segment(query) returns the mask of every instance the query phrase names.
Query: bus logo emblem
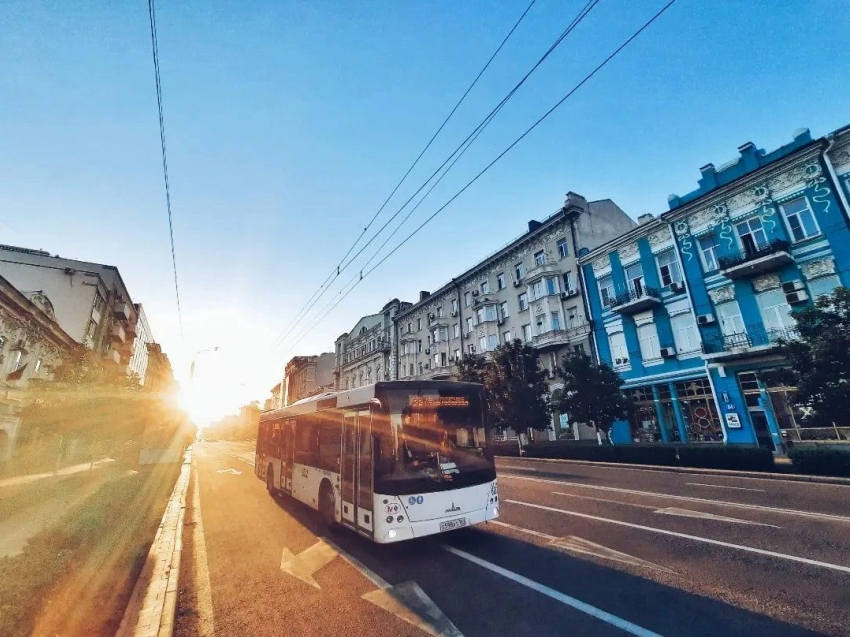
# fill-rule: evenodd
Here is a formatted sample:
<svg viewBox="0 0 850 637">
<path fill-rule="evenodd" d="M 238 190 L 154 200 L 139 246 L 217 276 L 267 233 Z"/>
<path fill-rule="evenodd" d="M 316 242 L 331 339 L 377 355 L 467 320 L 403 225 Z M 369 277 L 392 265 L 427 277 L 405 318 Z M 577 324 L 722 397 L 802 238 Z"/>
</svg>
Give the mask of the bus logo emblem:
<svg viewBox="0 0 850 637">
<path fill-rule="evenodd" d="M 454 512 L 461 511 L 461 508 L 456 506 L 454 502 L 452 502 L 452 506 L 450 508 L 446 509 L 446 513 L 450 513 Z"/>
</svg>

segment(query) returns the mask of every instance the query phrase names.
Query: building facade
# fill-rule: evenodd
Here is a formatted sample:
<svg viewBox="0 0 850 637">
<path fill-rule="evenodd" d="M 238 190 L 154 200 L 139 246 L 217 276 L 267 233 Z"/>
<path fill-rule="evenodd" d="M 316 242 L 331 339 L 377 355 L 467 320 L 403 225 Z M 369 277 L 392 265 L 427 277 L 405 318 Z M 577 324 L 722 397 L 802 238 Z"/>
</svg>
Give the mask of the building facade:
<svg viewBox="0 0 850 637">
<path fill-rule="evenodd" d="M 303 398 L 334 388 L 336 359 L 334 353 L 324 353 L 317 356 L 295 356 L 286 364 L 283 385 L 283 406 L 287 406 Z"/>
<path fill-rule="evenodd" d="M 804 423 L 791 404 L 795 388 L 783 386 L 772 371 L 782 367 L 777 340 L 796 338 L 793 310 L 810 305 L 818 296 L 850 282 L 850 211 L 846 202 L 850 185 L 850 131 L 846 128 L 814 141 L 807 129 L 796 132 L 792 142 L 769 153 L 748 143 L 739 147 L 739 157 L 717 170 L 711 163 L 703 167 L 698 189 L 684 196 L 670 195 L 670 210 L 621 237 L 582 256 L 580 262 L 587 285 L 598 357 L 619 372 L 636 406 L 631 422 L 617 422 L 612 430 L 613 442 L 709 442 L 760 445 L 781 454 L 784 449 L 783 438 L 796 436 Z"/>
<path fill-rule="evenodd" d="M 335 342 L 335 389 L 354 388 L 384 380 L 393 380 L 397 378 L 395 366 L 398 354 L 398 345 L 396 332 L 393 328 L 393 323 L 398 314 L 407 308 L 412 304 L 393 299 L 384 306 L 379 313 L 362 317 L 350 332 L 342 334 Z"/>
<path fill-rule="evenodd" d="M 418 302 L 400 312 L 394 320 L 398 352 L 395 374 L 400 379 L 448 379 L 456 372 L 456 363 L 464 354 L 488 354 L 502 344 L 518 339 L 531 345 L 538 351 L 541 364 L 551 372 L 558 366 L 563 355 L 570 351 L 592 352 L 591 339 L 592 333 L 580 284 L 576 256 L 578 249 L 595 247 L 633 228 L 636 223 L 610 200 L 587 202 L 584 197 L 570 192 L 562 208 L 541 222 L 530 220 L 527 232 L 458 276 L 432 294 L 423 291 Z M 552 390 L 560 386 L 557 378 L 552 378 Z M 553 423 L 552 432 L 557 433 L 561 423 Z"/>
<path fill-rule="evenodd" d="M 144 386 L 146 382 L 150 364 L 149 358 L 150 346 L 155 343 L 150 326 L 143 308 L 142 304 L 138 303 L 134 305 L 137 318 L 135 326 L 135 337 L 132 344 L 132 353 L 128 365 L 128 371 L 136 376 L 140 384 Z"/>
<path fill-rule="evenodd" d="M 0 245 L 0 275 L 25 294 L 36 293 L 50 300 L 59 327 L 77 342 L 97 353 L 107 362 L 127 372 L 144 377 L 145 369 L 139 365 L 134 369 L 130 366 L 134 353 L 134 342 L 138 335 L 138 313 L 117 267 L 50 256 L 48 252 Z"/>
<path fill-rule="evenodd" d="M 14 449 L 20 428 L 20 412 L 25 403 L 27 386 L 34 379 L 49 379 L 51 371 L 65 357 L 72 354 L 79 346 L 56 322 L 54 309 L 49 299 L 41 293 L 23 294 L 4 278 L 0 277 L 0 464 L 10 459 Z"/>
<path fill-rule="evenodd" d="M 153 342 L 146 343 L 147 358 L 146 371 L 144 386 L 146 390 L 157 393 L 166 393 L 175 389 L 175 383 L 172 366 L 167 354 L 163 352 L 160 344 Z"/>
</svg>

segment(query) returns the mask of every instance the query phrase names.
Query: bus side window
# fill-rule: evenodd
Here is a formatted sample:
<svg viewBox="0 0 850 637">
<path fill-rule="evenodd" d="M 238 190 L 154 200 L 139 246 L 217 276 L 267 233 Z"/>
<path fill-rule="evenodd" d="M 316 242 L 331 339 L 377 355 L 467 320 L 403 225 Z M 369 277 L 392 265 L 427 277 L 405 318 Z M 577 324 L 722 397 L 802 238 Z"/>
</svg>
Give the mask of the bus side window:
<svg viewBox="0 0 850 637">
<path fill-rule="evenodd" d="M 318 444 L 319 466 L 329 471 L 340 472 L 341 438 L 342 433 L 341 425 L 333 420 L 329 413 L 327 417 L 323 418 L 320 426 Z"/>
<path fill-rule="evenodd" d="M 310 415 L 296 416 L 295 455 L 295 462 L 302 464 L 315 465 L 317 453 L 317 437 L 315 429 L 315 420 Z"/>
</svg>

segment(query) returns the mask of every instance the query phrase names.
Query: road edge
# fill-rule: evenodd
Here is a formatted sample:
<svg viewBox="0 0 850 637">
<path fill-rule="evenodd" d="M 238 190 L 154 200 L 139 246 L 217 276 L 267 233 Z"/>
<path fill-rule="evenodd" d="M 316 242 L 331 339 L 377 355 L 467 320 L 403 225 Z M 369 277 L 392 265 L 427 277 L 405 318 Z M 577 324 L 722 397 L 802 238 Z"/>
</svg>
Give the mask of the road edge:
<svg viewBox="0 0 850 637">
<path fill-rule="evenodd" d="M 169 637 L 173 635 L 176 612 L 182 547 L 182 534 L 188 488 L 191 476 L 191 446 L 185 453 L 180 472 L 153 541 L 122 618 L 116 637 Z"/>
<path fill-rule="evenodd" d="M 658 465 L 648 465 L 629 463 L 613 463 L 579 460 L 547 458 L 534 458 L 523 456 L 496 456 L 500 459 L 596 466 L 612 468 L 620 467 L 628 469 L 680 473 L 698 475 L 712 475 L 732 477 L 741 477 L 755 479 L 778 480 L 850 486 L 850 478 L 799 474 L 713 469 L 690 467 L 678 467 Z"/>
</svg>

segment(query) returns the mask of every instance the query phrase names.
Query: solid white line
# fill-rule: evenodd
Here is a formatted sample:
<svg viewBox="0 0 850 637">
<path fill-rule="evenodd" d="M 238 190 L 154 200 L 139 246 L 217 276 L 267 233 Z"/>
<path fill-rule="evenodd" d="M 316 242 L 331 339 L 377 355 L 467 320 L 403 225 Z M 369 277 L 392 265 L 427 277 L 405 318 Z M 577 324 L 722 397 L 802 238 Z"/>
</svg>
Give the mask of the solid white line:
<svg viewBox="0 0 850 637">
<path fill-rule="evenodd" d="M 730 543 L 703 537 L 617 520 L 541 505 L 503 498 L 503 502 L 534 508 L 597 521 L 605 522 L 621 526 L 643 530 L 661 534 L 734 549 L 820 567 L 847 573 L 850 573 L 850 567 L 810 559 L 748 546 Z"/>
<path fill-rule="evenodd" d="M 624 619 L 595 607 L 540 583 L 449 545 L 443 545 L 444 549 L 453 554 L 469 561 L 519 584 L 544 595 L 576 610 L 584 613 L 622 630 L 630 634 L 642 637 L 660 637 L 660 635 L 643 628 Z"/>
<path fill-rule="evenodd" d="M 341 557 L 373 583 L 377 588 L 386 589 L 392 586 L 379 575 L 370 569 L 364 564 L 356 558 L 343 550 L 336 544 L 326 537 L 319 537 L 340 555 Z"/>
<path fill-rule="evenodd" d="M 635 503 L 625 502 L 604 498 L 599 498 L 574 494 L 558 492 L 551 492 L 552 494 L 593 501 L 609 503 L 653 510 L 659 509 L 657 506 L 646 505 Z"/>
<path fill-rule="evenodd" d="M 195 467 L 195 481 L 192 502 L 192 518 L 195 523 L 193 531 L 194 578 L 196 587 L 198 619 L 194 629 L 199 637 L 211 637 L 215 634 L 214 625 L 214 617 L 211 593 L 211 586 L 200 500 L 200 493 L 199 472 Z"/>
<path fill-rule="evenodd" d="M 582 484 L 565 480 L 555 480 L 523 476 L 507 475 L 503 473 L 499 475 L 500 479 L 508 479 L 523 480 L 558 485 L 562 487 L 571 487 L 623 493 L 634 495 L 702 503 L 741 508 L 749 510 L 758 510 L 832 521 L 850 523 L 850 517 L 828 514 L 750 504 L 723 501 L 687 496 L 683 496 L 597 485 Z"/>
<path fill-rule="evenodd" d="M 503 527 L 512 529 L 516 531 L 538 537 L 548 541 L 554 541 L 558 539 L 558 537 L 537 531 L 504 522 L 497 520 L 491 520 L 487 523 Z"/>
<path fill-rule="evenodd" d="M 696 483 L 688 482 L 687 485 L 728 489 L 749 491 L 758 492 L 765 492 L 765 489 L 759 489 L 739 487 L 735 486 L 700 483 Z"/>
<path fill-rule="evenodd" d="M 255 461 L 248 460 L 233 453 L 219 449 L 220 452 L 231 457 L 241 461 L 251 466 L 255 466 Z"/>
</svg>

